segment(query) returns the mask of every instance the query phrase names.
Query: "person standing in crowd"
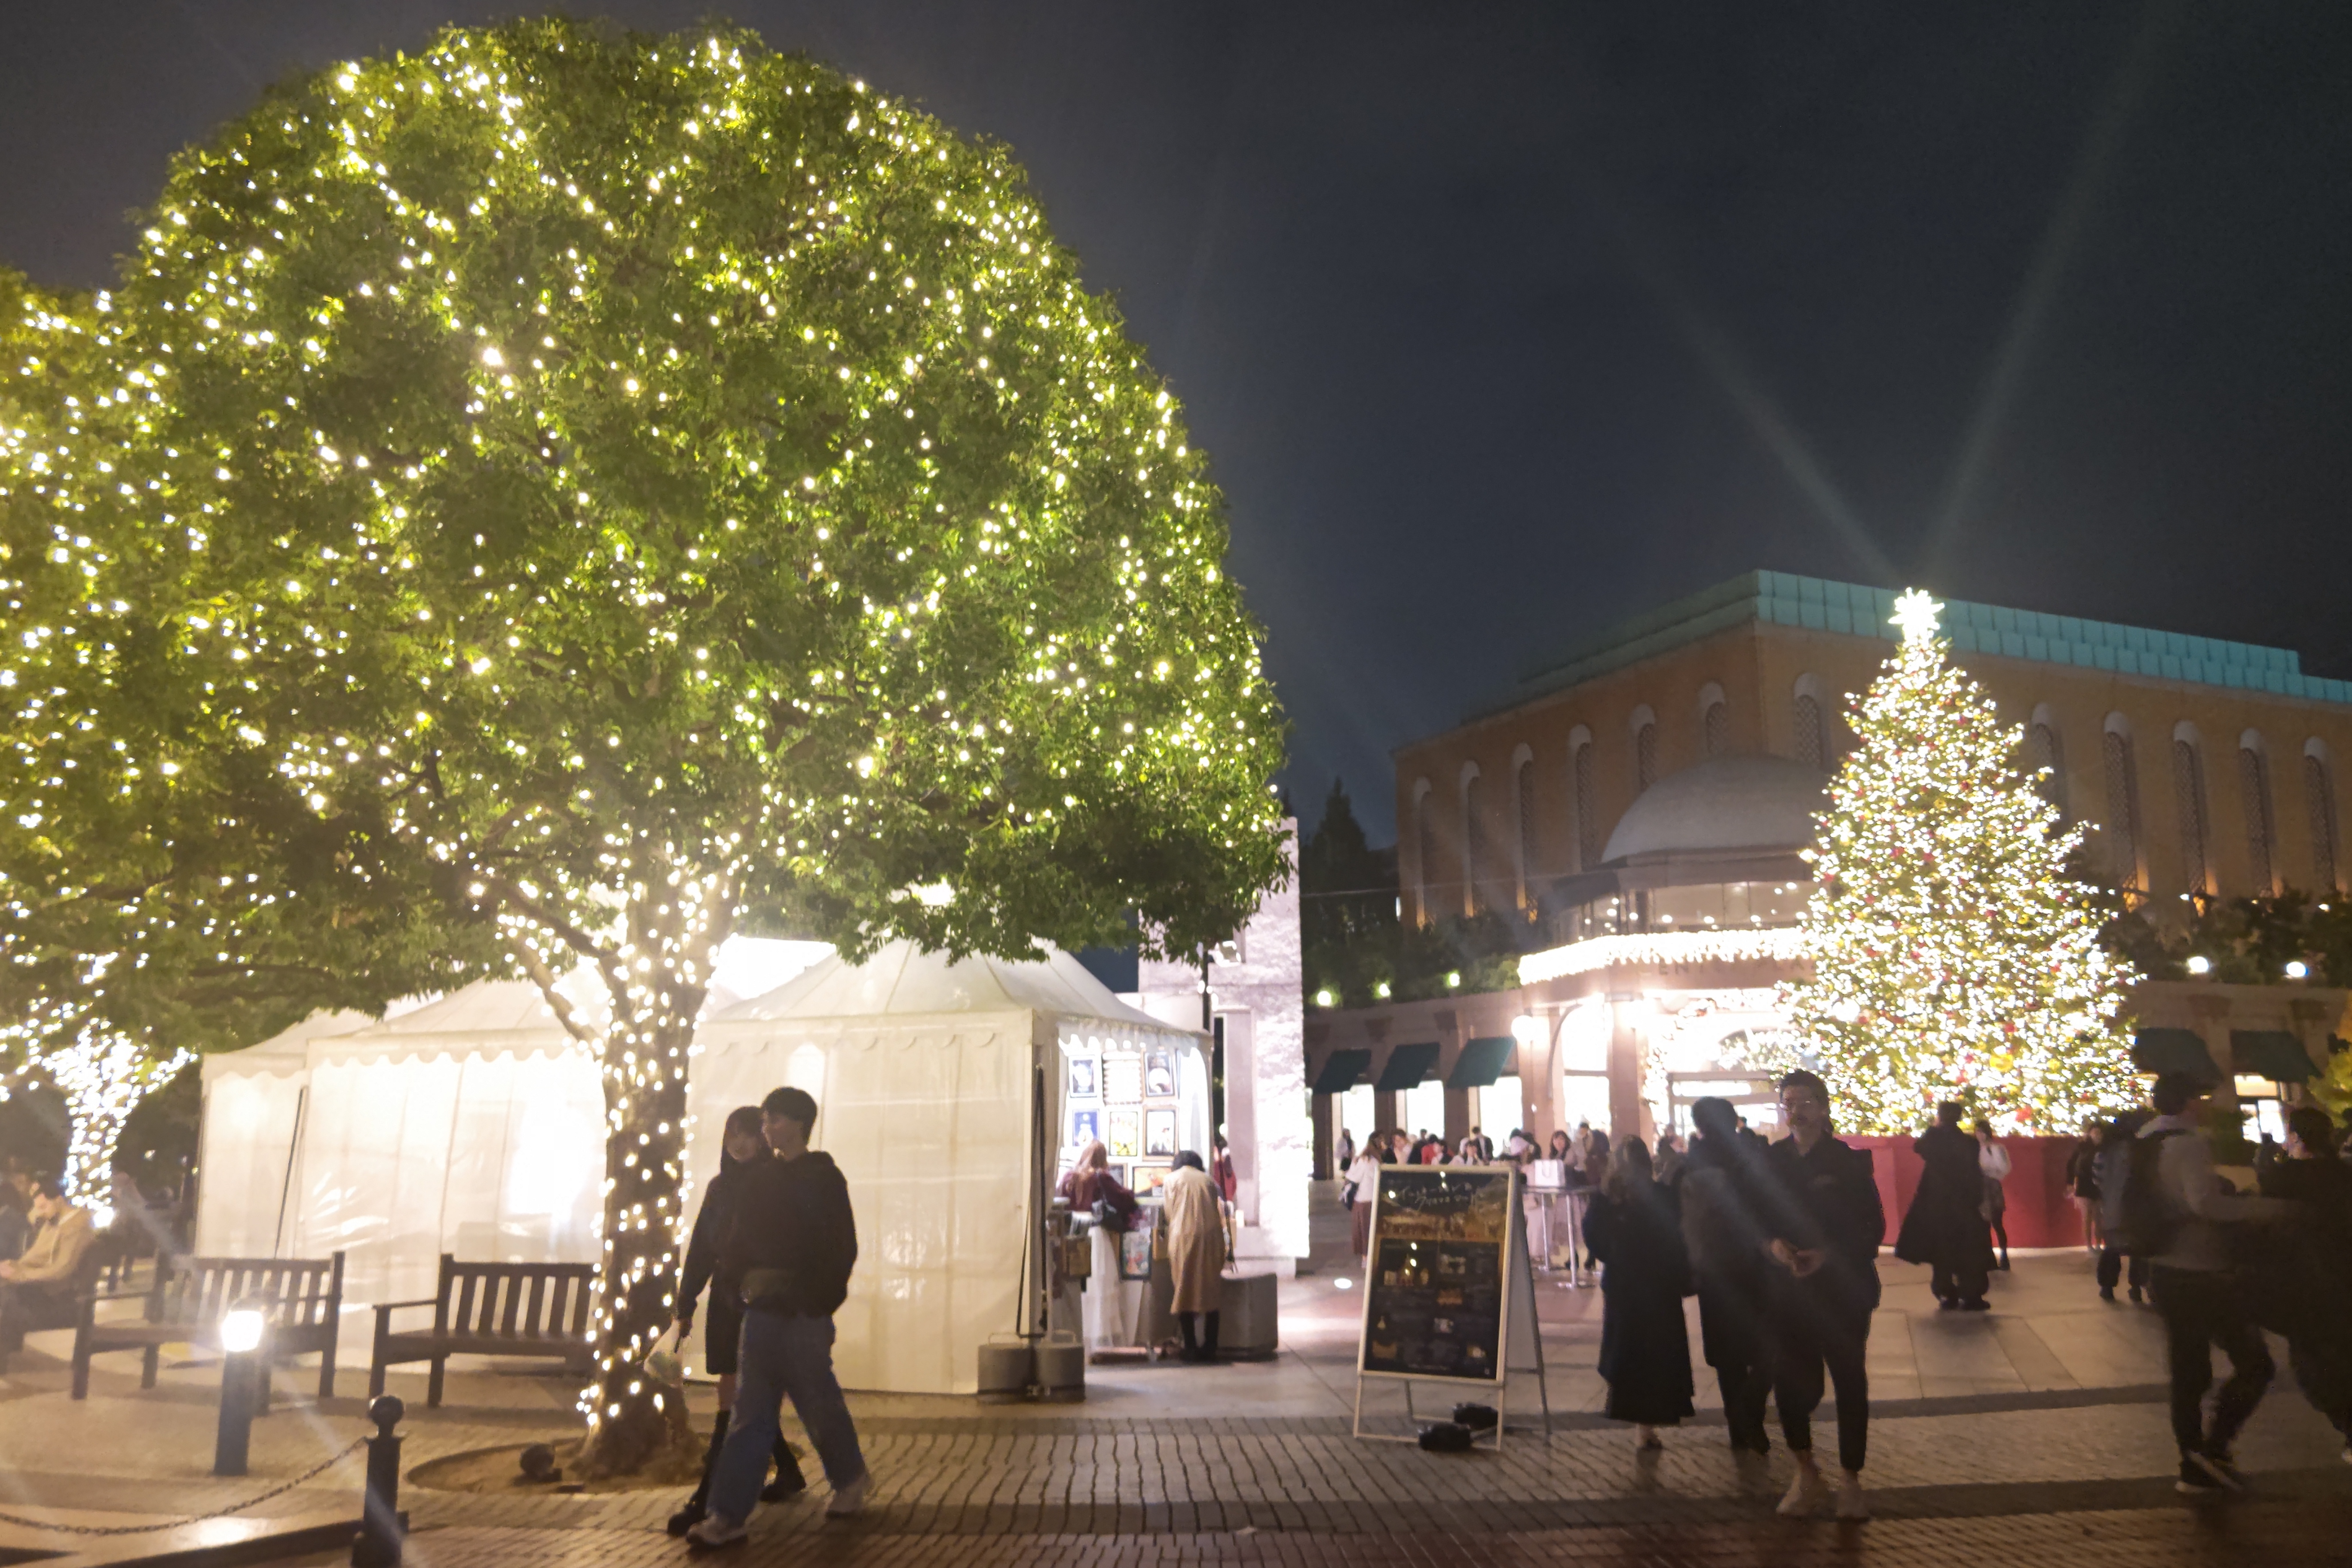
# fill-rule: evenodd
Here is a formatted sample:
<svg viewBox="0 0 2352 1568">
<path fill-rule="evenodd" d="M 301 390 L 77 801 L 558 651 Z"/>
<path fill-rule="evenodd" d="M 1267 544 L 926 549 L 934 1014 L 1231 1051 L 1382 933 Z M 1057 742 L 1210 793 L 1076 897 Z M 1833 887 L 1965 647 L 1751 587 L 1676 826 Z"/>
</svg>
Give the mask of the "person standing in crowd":
<svg viewBox="0 0 2352 1568">
<path fill-rule="evenodd" d="M 1683 1141 L 1676 1133 L 1669 1130 L 1660 1133 L 1654 1163 L 1656 1182 L 1670 1190 L 1678 1186 L 1686 1154 Z"/>
<path fill-rule="evenodd" d="M 1544 1158 L 1570 1166 L 1574 1164 L 1574 1151 L 1570 1135 L 1565 1130 L 1556 1130 L 1551 1135 Z"/>
<path fill-rule="evenodd" d="M 2085 1122 L 2069 1157 L 2064 1178 L 2080 1217 L 2085 1250 L 2095 1256 L 2100 1250 L 2099 1203 L 2100 1195 L 2096 1173 L 2100 1125 L 2095 1120 Z"/>
<path fill-rule="evenodd" d="M 1770 1451 L 1764 1416 L 1773 1374 L 1766 1342 L 1763 1311 L 1768 1283 L 1764 1243 L 1751 1204 L 1757 1164 L 1739 1134 L 1738 1120 L 1728 1100 L 1706 1096 L 1691 1107 L 1695 1130 L 1680 1185 L 1681 1218 L 1698 1300 L 1705 1359 L 1717 1373 L 1732 1447 L 1761 1456 Z"/>
<path fill-rule="evenodd" d="M 1608 1183 L 1593 1201 L 1584 1222 L 1588 1247 L 1602 1266 L 1603 1322 L 1598 1369 L 1610 1386 L 1604 1415 L 1634 1425 L 1637 1449 L 1660 1448 L 1657 1426 L 1676 1425 L 1694 1413 L 1692 1380 L 1682 1300 L 1690 1289 L 1690 1270 L 1678 1217 L 1669 1194 L 1654 1183 L 1648 1150 L 1639 1139 L 1628 1139 L 1612 1161 Z"/>
<path fill-rule="evenodd" d="M 1202 1171 L 1200 1155 L 1185 1150 L 1176 1156 L 1174 1168 L 1162 1192 L 1160 1224 L 1164 1228 L 1164 1253 L 1171 1277 L 1171 1310 L 1176 1314 L 1182 1340 L 1181 1361 L 1205 1364 L 1217 1360 L 1223 1272 L 1227 1260 L 1223 1211 L 1216 1188 Z"/>
<path fill-rule="evenodd" d="M 1937 1122 L 1913 1145 L 1925 1167 L 1916 1194 L 1904 1220 L 1895 1248 L 1898 1259 L 1931 1266 L 1931 1289 L 1942 1310 L 1986 1310 L 1986 1292 L 1992 1258 L 1983 1212 L 1985 1185 L 1978 1142 L 1961 1129 L 1962 1106 L 1948 1100 L 1937 1106 Z"/>
<path fill-rule="evenodd" d="M 788 1396 L 814 1446 L 832 1489 L 826 1515 L 840 1518 L 861 1511 L 871 1483 L 855 1426 L 833 1369 L 834 1314 L 844 1301 L 857 1254 L 855 1221 L 845 1178 L 829 1155 L 809 1147 L 819 1107 L 806 1091 L 788 1086 L 770 1091 L 761 1103 L 762 1129 L 772 1156 L 740 1167 L 729 1233 L 721 1245 L 718 1272 L 736 1280 L 744 1303 L 734 1421 L 714 1472 L 708 1515 L 687 1532 L 689 1543 L 705 1549 L 742 1541 L 775 1445 L 782 1401 Z"/>
<path fill-rule="evenodd" d="M 2108 1122 L 2101 1129 L 2101 1148 L 2094 1162 L 2095 1180 L 2100 1194 L 2101 1248 L 2095 1276 L 2101 1300 L 2113 1304 L 2116 1284 L 2127 1279 L 2130 1302 L 2141 1304 L 2149 1278 L 2148 1256 L 2125 1246 L 2121 1210 L 2130 1154 L 2138 1132 L 2153 1113 L 2136 1110 Z"/>
<path fill-rule="evenodd" d="M 20 1352 L 26 1332 L 72 1326 L 79 1317 L 79 1295 L 95 1276 L 96 1258 L 92 1249 L 96 1234 L 90 1213 L 68 1202 L 58 1181 L 47 1177 L 26 1177 L 18 1184 L 20 1190 L 30 1188 L 30 1236 L 17 1258 L 0 1263 L 0 1358 Z"/>
<path fill-rule="evenodd" d="M 691 1331 L 704 1286 L 710 1286 L 710 1307 L 705 1332 L 705 1367 L 717 1380 L 717 1412 L 699 1483 L 684 1506 L 667 1520 L 668 1534 L 681 1536 L 706 1517 L 711 1479 L 730 1426 L 737 1385 L 742 1309 L 737 1282 L 718 1272 L 720 1240 L 730 1230 L 741 1167 L 771 1158 L 759 1106 L 743 1106 L 729 1113 L 722 1129 L 719 1169 L 706 1190 L 683 1262 L 676 1315 L 681 1343 Z M 759 1494 L 762 1502 L 780 1502 L 804 1490 L 806 1484 L 792 1449 L 780 1434 L 772 1450 L 778 1475 Z"/>
<path fill-rule="evenodd" d="M 2011 1158 L 2004 1144 L 1995 1136 L 1990 1121 L 1980 1117 L 1975 1124 L 1979 1165 L 1982 1180 L 1982 1200 L 1981 1217 L 1999 1242 L 1998 1270 L 2010 1271 L 2009 1243 L 2005 1227 L 2005 1183 L 2012 1168 Z"/>
<path fill-rule="evenodd" d="M 2335 1426 L 2347 1443 L 2344 1458 L 2352 1464 L 2352 1167 L 2337 1154 L 2336 1130 L 2326 1110 L 2307 1103 L 2288 1111 L 2284 1155 L 2262 1178 L 2263 1195 L 2293 1204 L 2285 1278 L 2273 1294 L 2279 1298 L 2278 1321 L 2288 1342 L 2291 1368 L 2306 1400 Z"/>
<path fill-rule="evenodd" d="M 1791 1518 L 1811 1514 L 1831 1493 L 1812 1452 L 1811 1420 L 1828 1381 L 1833 1384 L 1842 1479 L 1834 1496 L 1837 1518 L 1867 1520 L 1870 1507 L 1861 1479 L 1866 1458 L 1869 1406 L 1865 1356 L 1871 1317 L 1880 1299 L 1876 1256 L 1885 1227 L 1871 1155 L 1832 1136 L 1829 1092 L 1818 1075 L 1798 1068 L 1780 1079 L 1780 1110 L 1790 1135 L 1769 1147 L 1762 1161 L 1770 1179 L 1759 1184 L 1759 1217 L 1769 1259 L 1768 1331 L 1775 1360 L 1774 1394 L 1785 1441 L 1799 1470 L 1778 1511 Z"/>
<path fill-rule="evenodd" d="M 1368 1256 L 1372 1221 L 1383 1162 L 1387 1150 L 1387 1135 L 1374 1132 L 1347 1173 L 1353 1250 L 1360 1259 Z"/>
<path fill-rule="evenodd" d="M 2152 1295 L 2166 1329 L 2172 1426 L 2180 1457 L 2178 1489 L 2191 1494 L 2235 1491 L 2242 1486 L 2232 1458 L 2234 1440 L 2265 1393 L 2276 1369 L 2260 1331 L 2247 1312 L 2232 1267 L 2230 1226 L 2291 1212 L 2283 1203 L 2230 1194 L 2216 1173 L 2200 1124 L 2208 1089 L 2195 1075 L 2169 1071 L 2156 1079 L 2150 1096 L 2157 1114 L 2141 1128 L 2128 1155 L 2121 1208 L 2127 1246 L 2150 1257 Z M 2231 1373 L 2216 1396 L 2210 1426 L 2203 1417 L 2203 1398 L 2214 1381 L 2210 1352 L 2217 1345 L 2231 1359 Z"/>
<path fill-rule="evenodd" d="M 1071 1171 L 1065 1175 L 1057 1192 L 1068 1202 L 1072 1215 L 1092 1217 L 1090 1274 L 1081 1298 L 1084 1336 L 1089 1352 L 1108 1347 L 1129 1346 L 1135 1342 L 1135 1299 L 1139 1295 L 1121 1276 L 1122 1238 L 1132 1227 L 1140 1207 L 1133 1194 L 1110 1173 L 1106 1144 L 1095 1139 L 1082 1148 Z"/>
<path fill-rule="evenodd" d="M 1351 1132 L 1344 1127 L 1340 1131 L 1335 1150 L 1334 1163 L 1337 1169 L 1343 1173 L 1354 1163 L 1356 1146 Z"/>
</svg>

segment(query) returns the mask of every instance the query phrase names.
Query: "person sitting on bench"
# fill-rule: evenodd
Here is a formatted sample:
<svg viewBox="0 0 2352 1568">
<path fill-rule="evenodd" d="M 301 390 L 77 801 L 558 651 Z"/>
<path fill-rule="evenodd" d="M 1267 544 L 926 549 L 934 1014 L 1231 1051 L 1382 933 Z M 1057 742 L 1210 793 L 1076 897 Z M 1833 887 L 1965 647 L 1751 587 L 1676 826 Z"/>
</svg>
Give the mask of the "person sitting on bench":
<svg viewBox="0 0 2352 1568">
<path fill-rule="evenodd" d="M 77 1320 L 77 1295 L 85 1284 L 84 1266 L 96 1238 L 91 1215 L 65 1199 L 61 1186 L 55 1178 L 34 1178 L 31 1215 L 35 1229 L 22 1254 L 13 1261 L 0 1262 L 0 1355 L 20 1351 L 24 1335 L 28 1331 L 72 1326 Z"/>
</svg>

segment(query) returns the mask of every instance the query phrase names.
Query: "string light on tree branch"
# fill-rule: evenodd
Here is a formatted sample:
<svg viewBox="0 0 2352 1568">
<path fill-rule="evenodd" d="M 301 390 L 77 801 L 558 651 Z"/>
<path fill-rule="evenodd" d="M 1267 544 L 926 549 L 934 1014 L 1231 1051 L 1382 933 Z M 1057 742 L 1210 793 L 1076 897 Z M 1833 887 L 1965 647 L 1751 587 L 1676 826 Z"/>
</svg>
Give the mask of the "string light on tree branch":
<svg viewBox="0 0 2352 1568">
<path fill-rule="evenodd" d="M 1818 1058 L 1843 1123 L 1859 1132 L 1892 1134 L 1926 1127 L 1938 1100 L 1958 1099 L 2006 1134 L 2057 1135 L 2129 1108 L 2137 1100 L 2122 1011 L 2130 969 L 2101 946 L 2090 892 L 2064 870 L 2083 829 L 2067 826 L 2014 762 L 2022 734 L 2001 721 L 1977 686 L 1949 662 L 1934 599 L 1916 590 L 1900 596 L 1894 618 L 1903 640 L 1851 718 L 1859 744 L 1832 779 L 1812 858 L 1817 886 L 1800 929 L 1813 976 L 1782 987 L 1795 1033 Z"/>
</svg>

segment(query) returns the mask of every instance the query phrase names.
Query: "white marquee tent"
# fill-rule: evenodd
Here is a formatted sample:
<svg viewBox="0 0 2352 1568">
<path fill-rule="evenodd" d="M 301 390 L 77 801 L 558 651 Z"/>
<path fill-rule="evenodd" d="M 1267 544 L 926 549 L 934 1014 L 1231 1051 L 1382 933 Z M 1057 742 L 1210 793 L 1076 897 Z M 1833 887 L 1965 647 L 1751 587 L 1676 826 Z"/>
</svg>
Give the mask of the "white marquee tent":
<svg viewBox="0 0 2352 1568">
<path fill-rule="evenodd" d="M 1170 1049 L 1179 1059 L 1181 1141 L 1205 1149 L 1209 1136 L 1206 1065 L 1200 1037 L 1124 1005 L 1070 956 L 1050 949 L 1024 963 L 922 952 L 901 942 L 853 967 L 814 945 L 736 939 L 723 951 L 689 1072 L 688 1178 L 698 1191 L 716 1171 L 724 1115 L 787 1081 L 810 1090 L 821 1106 L 815 1142 L 843 1166 L 856 1213 L 861 1258 L 838 1322 L 836 1362 L 845 1386 L 900 1392 L 971 1393 L 980 1343 L 1015 1327 L 1062 1118 L 1063 1059 L 1114 1047 Z M 351 1303 L 428 1296 L 440 1254 L 517 1261 L 593 1261 L 603 1169 L 603 1098 L 595 1061 L 564 1034 L 532 985 L 488 981 L 376 1023 L 353 1014 L 320 1016 L 262 1045 L 207 1059 L 197 1250 L 210 1254 L 315 1256 L 344 1248 Z"/>
</svg>

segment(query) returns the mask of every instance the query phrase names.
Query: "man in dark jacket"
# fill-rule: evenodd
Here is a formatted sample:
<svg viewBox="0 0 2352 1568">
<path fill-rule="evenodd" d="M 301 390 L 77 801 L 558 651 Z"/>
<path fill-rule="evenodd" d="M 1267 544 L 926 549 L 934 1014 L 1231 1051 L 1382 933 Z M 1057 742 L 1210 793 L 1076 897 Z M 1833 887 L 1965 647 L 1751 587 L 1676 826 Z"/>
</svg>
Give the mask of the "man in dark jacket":
<svg viewBox="0 0 2352 1568">
<path fill-rule="evenodd" d="M 2274 1247 L 2276 1266 L 2256 1283 L 2268 1306 L 2269 1323 L 2288 1340 L 2291 1365 L 2303 1394 L 2347 1439 L 2346 1459 L 2352 1463 L 2352 1165 L 2336 1156 L 2333 1119 L 2318 1105 L 2305 1104 L 2288 1113 L 2284 1155 L 2262 1174 L 2261 1194 L 2295 1205 Z"/>
<path fill-rule="evenodd" d="M 715 1472 L 708 1516 L 687 1535 L 697 1547 L 716 1547 L 738 1543 L 763 1481 L 783 1399 L 789 1395 L 820 1457 L 833 1493 L 827 1515 L 843 1516 L 859 1512 L 870 1483 L 855 1427 L 832 1366 L 833 1314 L 842 1303 L 856 1255 L 856 1227 L 845 1183 L 830 1156 L 808 1147 L 818 1108 L 807 1092 L 787 1087 L 772 1091 L 762 1102 L 763 1129 L 774 1158 L 741 1168 L 729 1237 L 721 1248 L 721 1277 L 738 1279 L 744 1305 L 735 1418 Z"/>
<path fill-rule="evenodd" d="M 1831 1136 L 1828 1090 L 1820 1077 L 1801 1069 L 1786 1074 L 1779 1084 L 1782 1113 L 1790 1136 L 1770 1146 L 1765 1163 L 1770 1177 L 1757 1195 L 1769 1260 L 1770 1338 L 1775 1359 L 1774 1393 L 1785 1440 L 1799 1471 L 1778 1511 L 1791 1518 L 1809 1515 L 1831 1494 L 1812 1454 L 1811 1418 L 1828 1381 L 1833 1383 L 1843 1480 L 1836 1492 L 1836 1514 L 1840 1519 L 1863 1520 L 1870 1514 L 1860 1475 L 1866 1458 L 1868 1405 L 1865 1352 L 1871 1318 L 1881 1295 L 1875 1257 L 1885 1231 L 1885 1217 L 1870 1155 Z"/>
<path fill-rule="evenodd" d="M 1931 1288 L 1943 1310 L 1988 1310 L 1985 1296 L 1993 1258 L 1981 1210 L 1985 1189 L 1977 1141 L 1962 1129 L 1963 1107 L 1950 1100 L 1937 1106 L 1937 1123 L 1914 1143 L 1925 1167 L 1920 1184 L 1899 1234 L 1895 1254 L 1904 1261 L 1931 1265 Z"/>
<path fill-rule="evenodd" d="M 1693 1103 L 1694 1135 L 1679 1184 L 1682 1224 L 1696 1287 L 1706 1362 L 1717 1371 L 1732 1447 L 1759 1455 L 1770 1451 L 1764 1414 L 1773 1378 L 1764 1321 L 1769 1264 L 1749 1194 L 1762 1181 L 1763 1150 L 1744 1139 L 1736 1112 L 1727 1100 L 1708 1096 Z"/>
</svg>

